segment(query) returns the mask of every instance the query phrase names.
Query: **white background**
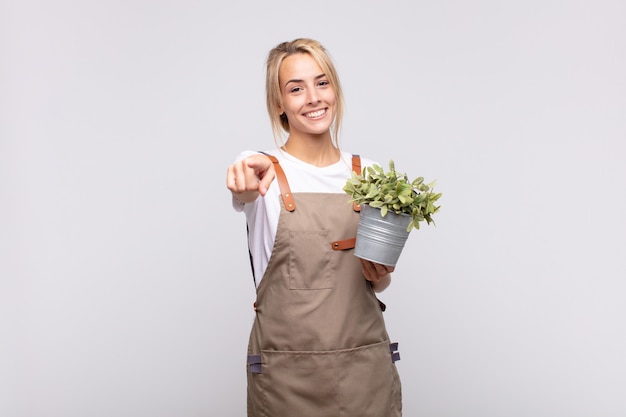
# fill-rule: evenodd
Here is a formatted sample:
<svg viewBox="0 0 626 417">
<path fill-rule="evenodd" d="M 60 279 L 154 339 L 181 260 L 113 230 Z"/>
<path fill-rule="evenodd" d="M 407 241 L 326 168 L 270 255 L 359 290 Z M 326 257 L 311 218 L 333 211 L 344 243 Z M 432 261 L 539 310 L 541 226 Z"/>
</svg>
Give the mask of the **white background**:
<svg viewBox="0 0 626 417">
<path fill-rule="evenodd" d="M 412 232 L 390 287 L 383 295 L 389 332 L 400 347 L 405 416 L 437 417 L 623 417 L 626 413 L 626 45 L 626 4 L 622 1 L 311 1 L 85 1 L 1 0 L 0 15 L 0 415 L 8 417 L 180 417 L 245 415 L 245 354 L 254 297 L 246 247 L 244 216 L 233 211 L 224 182 L 226 167 L 243 149 L 268 149 L 274 146 L 264 105 L 264 58 L 276 43 L 305 35 L 322 41 L 335 59 L 348 101 L 341 147 L 385 163 L 392 158 L 400 171 L 436 181 L 443 195 L 436 225 Z"/>
</svg>

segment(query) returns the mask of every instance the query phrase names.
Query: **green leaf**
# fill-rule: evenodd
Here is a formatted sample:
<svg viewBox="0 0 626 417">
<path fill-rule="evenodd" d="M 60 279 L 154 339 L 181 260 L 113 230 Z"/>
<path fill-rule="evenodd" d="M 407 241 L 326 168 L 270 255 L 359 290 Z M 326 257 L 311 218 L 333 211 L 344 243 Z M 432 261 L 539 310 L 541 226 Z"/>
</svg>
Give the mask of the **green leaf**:
<svg viewBox="0 0 626 417">
<path fill-rule="evenodd" d="M 350 201 L 360 204 L 368 204 L 372 207 L 381 209 L 381 215 L 385 216 L 389 211 L 411 215 L 411 222 L 408 229 L 419 229 L 421 222 L 425 221 L 429 224 L 434 223 L 431 215 L 437 212 L 441 206 L 435 206 L 434 203 L 443 195 L 432 191 L 436 181 L 426 184 L 423 177 L 417 177 L 411 182 L 406 173 L 397 172 L 394 161 L 390 159 L 387 173 L 380 165 L 367 166 L 360 174 L 352 172 L 343 189 L 350 197 Z"/>
</svg>

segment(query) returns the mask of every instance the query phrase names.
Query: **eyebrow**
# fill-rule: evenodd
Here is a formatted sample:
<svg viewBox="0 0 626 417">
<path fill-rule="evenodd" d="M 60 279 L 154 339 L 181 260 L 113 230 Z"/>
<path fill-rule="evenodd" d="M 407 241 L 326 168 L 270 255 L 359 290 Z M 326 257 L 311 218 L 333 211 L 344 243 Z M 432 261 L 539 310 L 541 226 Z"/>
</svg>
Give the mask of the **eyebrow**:
<svg viewBox="0 0 626 417">
<path fill-rule="evenodd" d="M 305 80 L 299 79 L 292 79 L 285 82 L 284 87 L 285 87 L 290 83 L 300 83 L 304 81 Z M 326 74 L 321 74 L 313 78 L 316 80 L 326 77 Z"/>
</svg>

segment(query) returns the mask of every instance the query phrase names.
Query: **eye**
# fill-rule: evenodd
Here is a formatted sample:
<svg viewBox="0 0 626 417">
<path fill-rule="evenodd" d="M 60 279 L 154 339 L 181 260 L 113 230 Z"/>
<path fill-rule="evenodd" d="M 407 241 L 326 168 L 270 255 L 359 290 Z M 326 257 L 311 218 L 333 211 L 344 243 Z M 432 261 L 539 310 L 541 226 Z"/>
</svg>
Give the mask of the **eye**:
<svg viewBox="0 0 626 417">
<path fill-rule="evenodd" d="M 294 87 L 289 90 L 291 94 L 292 93 L 297 93 L 302 91 L 302 87 L 297 86 L 295 87 Z"/>
<path fill-rule="evenodd" d="M 322 86 L 323 87 L 328 86 L 330 85 L 329 81 L 325 80 L 321 80 L 318 82 L 318 86 Z"/>
</svg>

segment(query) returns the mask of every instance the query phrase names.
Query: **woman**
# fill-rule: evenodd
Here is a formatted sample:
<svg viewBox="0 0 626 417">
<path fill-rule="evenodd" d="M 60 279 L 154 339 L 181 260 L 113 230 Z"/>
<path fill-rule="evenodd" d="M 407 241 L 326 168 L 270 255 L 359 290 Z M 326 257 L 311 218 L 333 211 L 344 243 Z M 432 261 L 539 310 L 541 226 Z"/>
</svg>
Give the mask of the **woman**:
<svg viewBox="0 0 626 417">
<path fill-rule="evenodd" d="M 343 112 L 343 95 L 335 68 L 325 48 L 317 40 L 297 39 L 282 43 L 271 50 L 267 59 L 266 92 L 267 106 L 278 148 L 265 152 L 244 152 L 228 167 L 226 183 L 232 193 L 234 209 L 246 213 L 250 256 L 257 293 L 255 308 L 256 315 L 249 341 L 247 367 L 248 389 L 248 416 L 290 417 L 303 416 L 395 417 L 401 415 L 401 390 L 395 362 L 398 358 L 397 345 L 390 343 L 382 313 L 384 306 L 375 296 L 389 285 L 393 268 L 360 259 L 353 255 L 354 239 L 359 218 L 358 206 L 349 205 L 349 198 L 342 189 L 351 173 L 374 162 L 339 150 L 337 139 Z M 278 142 L 283 131 L 289 136 L 281 147 Z"/>
</svg>

